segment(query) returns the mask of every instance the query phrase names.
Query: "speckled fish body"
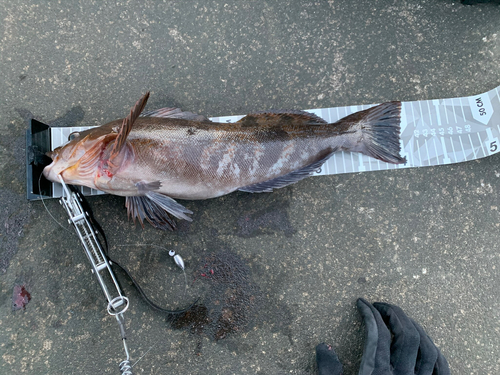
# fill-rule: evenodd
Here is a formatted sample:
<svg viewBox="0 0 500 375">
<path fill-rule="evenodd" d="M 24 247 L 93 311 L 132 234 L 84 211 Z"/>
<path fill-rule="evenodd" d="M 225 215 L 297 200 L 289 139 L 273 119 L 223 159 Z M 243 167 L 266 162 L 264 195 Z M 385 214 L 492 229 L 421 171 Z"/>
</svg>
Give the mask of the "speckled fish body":
<svg viewBox="0 0 500 375">
<path fill-rule="evenodd" d="M 132 197 L 152 196 L 152 192 L 175 199 L 204 199 L 216 197 L 238 190 L 253 192 L 267 192 L 307 177 L 335 152 L 340 151 L 360 152 L 388 162 L 399 163 L 404 161 L 399 155 L 399 128 L 400 102 L 391 102 L 356 113 L 330 125 L 317 116 L 301 111 L 274 111 L 249 115 L 235 123 L 214 123 L 207 120 L 163 117 L 157 111 L 149 112 L 155 117 L 138 117 L 138 112 L 124 120 L 117 120 L 102 126 L 82 132 L 52 153 L 53 163 L 44 170 L 45 176 L 54 181 L 60 173 L 66 183 L 83 185 L 117 195 Z M 144 202 L 130 200 L 131 204 L 142 206 Z M 136 112 L 142 111 L 144 102 Z M 129 128 L 124 130 L 127 119 Z"/>
<path fill-rule="evenodd" d="M 160 181 L 161 185 L 158 191 L 173 198 L 184 199 L 205 199 L 220 196 L 250 185 L 274 179 L 292 172 L 313 163 L 331 153 L 333 149 L 350 149 L 346 145 L 352 143 L 347 136 L 334 135 L 330 125 L 307 125 L 305 121 L 300 121 L 270 115 L 255 121 L 252 116 L 247 116 L 247 120 L 232 124 L 201 122 L 177 119 L 147 117 L 138 119 L 127 139 L 130 155 L 111 181 L 96 180 L 96 188 L 106 191 L 113 191 L 122 195 L 135 195 L 139 193 L 135 184 L 140 181 L 149 182 Z"/>
</svg>

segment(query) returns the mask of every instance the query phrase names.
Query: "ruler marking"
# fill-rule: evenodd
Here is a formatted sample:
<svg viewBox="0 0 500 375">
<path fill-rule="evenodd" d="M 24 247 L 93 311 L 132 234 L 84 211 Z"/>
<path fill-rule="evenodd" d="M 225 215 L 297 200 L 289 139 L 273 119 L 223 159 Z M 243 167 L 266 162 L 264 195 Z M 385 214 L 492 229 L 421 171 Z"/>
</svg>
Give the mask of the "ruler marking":
<svg viewBox="0 0 500 375">
<path fill-rule="evenodd" d="M 428 143 L 426 139 L 424 142 L 425 145 L 428 158 L 429 167 L 431 165 L 431 161 L 430 161 L 431 159 L 428 148 Z"/>
<path fill-rule="evenodd" d="M 487 128 L 486 131 L 488 139 L 487 142 L 488 142 L 486 148 L 487 146 L 488 155 L 490 155 L 497 152 L 500 143 L 497 137 L 494 137 L 493 134 L 492 128 Z M 496 126 L 499 128 L 499 132 L 500 130 L 500 126 L 498 125 Z"/>
<path fill-rule="evenodd" d="M 478 137 L 481 147 L 481 148 L 483 152 L 484 156 L 487 156 L 486 149 L 485 151 L 484 146 L 479 133 L 476 133 Z"/>
<path fill-rule="evenodd" d="M 456 151 L 454 147 L 453 138 L 453 137 L 448 138 L 450 139 L 451 147 L 452 147 L 453 155 L 455 159 L 455 161 L 453 162 L 458 162 L 458 159 Z"/>
<path fill-rule="evenodd" d="M 468 160 L 466 156 L 465 147 L 464 149 L 463 143 L 461 137 L 462 136 L 458 136 L 462 149 L 464 156 L 464 160 L 466 161 Z"/>
<path fill-rule="evenodd" d="M 406 107 L 406 103 L 402 102 L 401 105 L 401 123 L 400 134 L 404 134 L 405 131 L 408 124 L 407 123 L 407 117 L 406 113 L 407 111 Z M 401 151 L 401 155 L 404 159 L 408 154 L 407 151 L 404 146 L 404 142 L 402 138 L 400 136 L 400 140 L 399 142 Z M 404 168 L 407 166 L 399 163 L 398 168 Z M 409 157 L 407 157 L 406 160 L 409 161 Z"/>
<path fill-rule="evenodd" d="M 418 138 L 417 140 L 416 138 L 417 150 L 419 157 L 419 166 L 422 166 L 423 164 L 422 156 L 421 155 L 420 146 L 418 142 Z"/>
<path fill-rule="evenodd" d="M 333 156 L 334 166 L 335 174 L 338 174 L 337 164 L 336 155 L 335 153 Z"/>
<path fill-rule="evenodd" d="M 408 159 L 409 159 L 408 161 L 410 164 L 410 166 L 414 166 L 414 157 L 412 147 L 412 145 L 410 141 L 409 147 L 410 151 Z"/>
<path fill-rule="evenodd" d="M 358 170 L 359 172 L 366 171 L 366 169 L 364 165 L 363 156 L 363 154 L 359 153 L 358 154 Z"/>
<path fill-rule="evenodd" d="M 320 169 L 320 173 L 323 175 L 329 175 L 328 164 L 330 159 L 328 159 L 321 165 Z"/>
<path fill-rule="evenodd" d="M 437 147 L 435 137 L 433 137 L 434 149 L 435 147 L 436 162 L 437 164 L 441 164 L 439 162 L 439 156 L 438 158 L 439 153 L 437 149 Z"/>
<path fill-rule="evenodd" d="M 441 142 L 444 156 L 443 159 L 443 163 L 448 164 L 451 162 L 450 157 L 449 159 L 448 151 L 446 147 L 445 137 L 440 137 Z"/>
<path fill-rule="evenodd" d="M 344 173 L 346 173 L 346 169 L 345 158 L 345 154 L 343 150 L 342 153 L 342 159 L 343 163 Z"/>
<path fill-rule="evenodd" d="M 344 166 L 344 171 L 340 173 L 345 173 L 345 166 L 344 153 L 342 150 L 342 154 L 338 156 L 341 157 L 341 161 L 343 162 Z M 340 108 L 338 107 L 336 108 L 337 114 L 337 121 L 339 120 L 341 116 L 340 112 Z M 339 170 L 341 166 L 339 164 L 338 166 Z M 337 172 L 337 167 L 336 170 Z"/>
<path fill-rule="evenodd" d="M 414 167 L 415 163 L 415 157 L 413 151 L 414 153 L 413 148 L 413 142 L 409 142 L 410 153 L 410 157 L 412 161 L 412 164 Z"/>
<path fill-rule="evenodd" d="M 474 159 L 477 159 L 477 154 L 476 156 L 475 148 L 473 144 L 472 139 L 470 134 L 468 134 L 468 137 L 470 141 L 472 152 L 473 150 Z"/>
</svg>

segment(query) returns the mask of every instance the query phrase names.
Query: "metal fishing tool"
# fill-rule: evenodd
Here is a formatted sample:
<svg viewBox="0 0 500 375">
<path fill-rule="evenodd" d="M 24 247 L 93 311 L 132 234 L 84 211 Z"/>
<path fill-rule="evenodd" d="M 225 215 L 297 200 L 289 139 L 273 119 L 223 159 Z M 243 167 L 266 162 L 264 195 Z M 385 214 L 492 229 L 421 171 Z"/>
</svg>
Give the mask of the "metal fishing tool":
<svg viewBox="0 0 500 375">
<path fill-rule="evenodd" d="M 124 319 L 124 314 L 129 306 L 129 300 L 123 293 L 111 268 L 110 263 L 104 253 L 99 241 L 96 236 L 96 231 L 88 219 L 89 213 L 84 211 L 78 195 L 71 191 L 65 183 L 62 177 L 58 176 L 63 188 L 63 194 L 60 201 L 69 216 L 68 222 L 73 225 L 89 260 L 92 266 L 92 272 L 97 278 L 99 284 L 107 300 L 107 312 L 112 316 L 116 317 L 119 326 L 126 357 L 118 366 L 122 375 L 132 375 L 132 368 L 126 338 Z"/>
</svg>

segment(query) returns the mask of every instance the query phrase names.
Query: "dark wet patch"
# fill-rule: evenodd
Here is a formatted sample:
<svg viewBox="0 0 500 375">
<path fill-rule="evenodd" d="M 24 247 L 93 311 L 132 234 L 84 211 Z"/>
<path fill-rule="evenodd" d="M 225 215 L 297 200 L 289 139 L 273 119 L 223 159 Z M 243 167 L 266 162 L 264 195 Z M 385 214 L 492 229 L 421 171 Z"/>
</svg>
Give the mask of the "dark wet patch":
<svg viewBox="0 0 500 375">
<path fill-rule="evenodd" d="M 51 327 L 56 329 L 59 328 L 63 326 L 63 322 L 62 319 L 59 319 L 55 321 L 51 324 Z"/>
<path fill-rule="evenodd" d="M 29 214 L 29 210 L 27 206 L 21 202 L 21 198 L 17 195 L 6 189 L 0 189 L 0 202 L 10 202 L 4 206 L 3 219 L 0 223 L 0 273 L 4 273 L 6 272 L 12 258 L 16 254 L 18 247 L 18 243 L 23 234 L 24 226 L 28 219 Z"/>
<path fill-rule="evenodd" d="M 256 212 L 248 212 L 239 218 L 237 222 L 239 229 L 236 234 L 241 237 L 253 237 L 264 234 L 269 234 L 279 232 L 283 233 L 288 237 L 292 236 L 295 232 L 295 230 L 290 221 L 286 210 L 274 207 L 271 210 L 267 209 Z"/>
<path fill-rule="evenodd" d="M 358 278 L 357 282 L 360 283 L 364 284 L 364 283 L 368 282 L 367 281 L 366 277 L 361 277 L 359 278 Z"/>
<path fill-rule="evenodd" d="M 12 304 L 12 310 L 14 311 L 24 309 L 31 299 L 31 295 L 28 291 L 25 285 L 18 285 L 16 284 L 13 289 Z"/>
<path fill-rule="evenodd" d="M 86 293 L 84 297 L 81 300 L 81 306 L 83 310 L 83 311 L 90 310 L 95 310 L 99 304 L 100 300 L 98 299 L 98 295 L 94 293 Z"/>
<path fill-rule="evenodd" d="M 249 326 L 255 317 L 262 300 L 259 288 L 252 280 L 249 268 L 242 259 L 232 252 L 225 250 L 204 258 L 195 274 L 195 282 L 204 282 L 208 288 L 204 303 L 198 304 L 185 313 L 168 316 L 168 321 L 173 329 L 189 329 L 191 333 L 199 335 L 203 334 L 215 340 L 225 339 L 232 334 L 245 331 Z"/>
<path fill-rule="evenodd" d="M 176 221 L 177 226 L 176 231 L 178 233 L 185 233 L 189 232 L 192 224 L 193 223 L 185 220 L 180 220 L 180 219 Z"/>
<path fill-rule="evenodd" d="M 52 127 L 62 127 L 75 126 L 79 122 L 83 120 L 85 114 L 81 106 L 77 106 L 72 108 L 61 117 L 55 119 L 51 121 L 45 121 L 42 117 L 34 116 L 29 110 L 22 108 L 16 108 L 16 110 L 23 119 L 26 125 L 26 126 L 30 126 L 31 119 L 35 119 L 42 122 L 46 123 Z"/>
<path fill-rule="evenodd" d="M 208 316 L 208 308 L 204 305 L 200 304 L 194 306 L 189 310 L 181 314 L 173 315 L 169 317 L 172 328 L 177 329 L 181 329 L 185 328 L 189 329 L 192 334 L 202 334 L 206 325 L 210 323 Z"/>
<path fill-rule="evenodd" d="M 83 110 L 80 106 L 77 106 L 72 108 L 61 117 L 49 122 L 50 127 L 61 127 L 74 126 L 78 122 L 83 120 L 85 114 Z"/>
</svg>

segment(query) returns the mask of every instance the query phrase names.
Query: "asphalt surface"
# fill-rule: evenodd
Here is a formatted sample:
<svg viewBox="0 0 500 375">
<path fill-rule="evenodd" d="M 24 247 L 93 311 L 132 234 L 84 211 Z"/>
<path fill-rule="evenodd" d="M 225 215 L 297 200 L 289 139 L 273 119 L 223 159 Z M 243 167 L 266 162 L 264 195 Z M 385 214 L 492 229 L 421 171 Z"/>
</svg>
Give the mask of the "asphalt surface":
<svg viewBox="0 0 500 375">
<path fill-rule="evenodd" d="M 500 5 L 465 6 L 454 0 L 394 1 L 320 1 L 298 2 L 250 1 L 142 1 L 96 2 L 0 1 L 0 199 L 3 206 L 0 229 L 0 373 L 5 374 L 119 374 L 117 365 L 124 357 L 117 322 L 107 315 L 103 298 L 76 237 L 56 224 L 40 202 L 28 202 L 25 197 L 25 130 L 30 116 L 55 125 L 98 125 L 124 116 L 145 90 L 152 90 L 147 109 L 174 106 L 208 116 L 239 114 L 273 108 L 303 109 L 375 103 L 390 100 L 418 100 L 466 96 L 481 93 L 500 85 Z M 314 346 L 324 341 L 335 346 L 347 374 L 356 374 L 361 359 L 364 330 L 354 304 L 358 297 L 397 304 L 424 327 L 447 358 L 454 374 L 500 374 L 500 334 L 499 155 L 455 165 L 312 178 L 270 194 L 255 195 L 238 193 L 206 201 L 182 202 L 193 211 L 193 224 L 180 223 L 178 232 L 162 232 L 127 221 L 122 197 L 105 196 L 89 199 L 95 213 L 107 234 L 113 256 L 128 267 L 156 302 L 175 309 L 200 298 L 191 316 L 171 319 L 149 308 L 127 281 L 121 282 L 132 303 L 125 317 L 132 360 L 136 374 L 315 374 Z M 144 246 L 118 247 L 125 244 L 152 244 L 177 251 L 185 259 L 187 284 L 165 249 Z M 54 200 L 46 202 L 48 210 L 62 224 L 66 220 L 64 211 Z"/>
</svg>

